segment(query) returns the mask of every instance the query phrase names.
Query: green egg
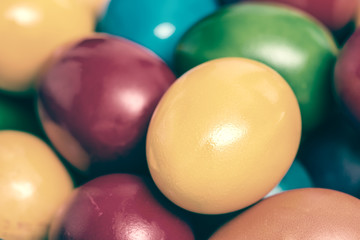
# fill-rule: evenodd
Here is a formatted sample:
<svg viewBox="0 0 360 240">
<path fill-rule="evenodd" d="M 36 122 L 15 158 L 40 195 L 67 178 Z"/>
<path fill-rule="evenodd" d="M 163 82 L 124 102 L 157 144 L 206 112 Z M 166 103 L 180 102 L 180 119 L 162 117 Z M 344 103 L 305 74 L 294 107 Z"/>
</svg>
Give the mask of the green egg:
<svg viewBox="0 0 360 240">
<path fill-rule="evenodd" d="M 255 3 L 242 3 L 223 8 L 194 25 L 183 37 L 178 44 L 175 56 L 176 69 L 180 75 L 195 66 L 210 60 L 223 57 L 242 57 L 259 61 L 271 67 L 281 74 L 293 89 L 300 105 L 304 133 L 311 131 L 324 120 L 331 106 L 331 88 L 332 74 L 338 50 L 335 42 L 332 36 L 323 25 L 304 13 L 294 9 L 278 5 Z"/>
</svg>

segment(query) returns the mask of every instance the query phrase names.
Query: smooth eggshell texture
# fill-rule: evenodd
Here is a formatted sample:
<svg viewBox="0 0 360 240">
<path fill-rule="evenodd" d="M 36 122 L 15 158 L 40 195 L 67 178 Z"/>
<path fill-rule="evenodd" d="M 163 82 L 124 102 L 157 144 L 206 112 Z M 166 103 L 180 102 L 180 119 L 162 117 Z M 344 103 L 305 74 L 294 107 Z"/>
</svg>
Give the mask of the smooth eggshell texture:
<svg viewBox="0 0 360 240">
<path fill-rule="evenodd" d="M 303 129 L 304 133 L 310 132 L 325 120 L 331 106 L 331 79 L 338 49 L 331 34 L 323 27 L 302 12 L 282 6 L 262 3 L 241 3 L 223 8 L 193 26 L 179 42 L 175 56 L 177 70 L 182 73 L 206 61 L 223 57 L 244 57 L 262 62 L 276 70 L 291 86 L 299 102 L 302 118 Z"/>
<path fill-rule="evenodd" d="M 317 1 L 311 0 L 256 0 L 246 0 L 244 1 L 261 2 L 269 2 L 285 4 L 302 10 L 308 13 L 320 21 L 331 30 L 339 30 L 352 20 L 355 14 L 358 0 L 315 0 Z"/>
<path fill-rule="evenodd" d="M 183 221 L 172 213 L 167 210 L 157 201 L 149 190 L 145 180 L 137 176 L 125 174 L 114 174 L 97 178 L 87 183 L 76 190 L 73 195 L 63 207 L 55 218 L 51 228 L 50 240 L 70 240 L 74 239 L 81 240 L 97 240 L 101 239 L 112 240 L 142 239 L 155 240 L 163 239 L 176 240 L 193 240 L 194 236 L 189 226 Z"/>
<path fill-rule="evenodd" d="M 161 100 L 151 120 L 147 137 L 147 156 L 150 172 L 159 189 L 178 206 L 197 213 L 216 214 L 234 211 L 248 206 L 262 198 L 279 183 L 293 162 L 300 141 L 301 123 L 299 108 L 294 94 L 289 86 L 281 76 L 267 66 L 255 61 L 239 58 L 225 58 L 207 62 L 193 69 L 184 75 L 173 84 Z"/>
<path fill-rule="evenodd" d="M 53 151 L 41 140 L 29 134 L 15 131 L 0 131 L 0 237 L 1 239 L 12 240 L 37 240 L 42 239 L 47 236 L 49 226 L 56 211 L 70 194 L 73 188 L 72 180 L 64 167 Z"/>
<path fill-rule="evenodd" d="M 45 130 L 51 141 L 60 153 L 72 164 L 80 170 L 90 172 L 99 170 L 106 172 L 146 167 L 144 139 L 151 116 L 160 98 L 176 78 L 163 61 L 154 54 L 141 46 L 124 39 L 105 35 L 95 35 L 89 38 L 83 39 L 59 55 L 43 77 L 39 89 L 39 113 Z M 143 153 L 144 158 L 136 158 L 131 155 Z"/>
<path fill-rule="evenodd" d="M 203 18 L 217 10 L 218 7 L 217 0 L 150 0 L 131 0 L 127 1 L 121 0 L 112 0 L 103 17 L 99 22 L 97 30 L 129 39 L 138 43 L 152 50 L 164 60 L 169 66 L 173 67 L 173 56 L 176 45 L 179 40 L 187 30 L 197 22 Z"/>
<path fill-rule="evenodd" d="M 344 110 L 349 114 L 354 122 L 360 127 L 360 60 L 360 29 L 358 29 L 350 38 L 346 43 L 340 54 L 335 67 L 335 91 L 339 101 Z"/>
<path fill-rule="evenodd" d="M 337 239 L 356 240 L 360 238 L 360 200 L 346 194 L 332 190 L 308 188 L 288 191 L 264 200 L 229 222 L 217 231 L 209 240 L 231 240 L 250 239 L 267 240 L 290 239 Z"/>
<path fill-rule="evenodd" d="M 76 0 L 0 0 L 0 34 L 1 38 L 0 51 L 2 57 L 0 59 L 0 89 L 18 93 L 22 93 L 30 91 L 34 86 L 34 82 L 46 62 L 47 59 L 56 48 L 67 42 L 90 34 L 94 27 L 94 18 L 89 10 L 85 8 Z"/>
</svg>

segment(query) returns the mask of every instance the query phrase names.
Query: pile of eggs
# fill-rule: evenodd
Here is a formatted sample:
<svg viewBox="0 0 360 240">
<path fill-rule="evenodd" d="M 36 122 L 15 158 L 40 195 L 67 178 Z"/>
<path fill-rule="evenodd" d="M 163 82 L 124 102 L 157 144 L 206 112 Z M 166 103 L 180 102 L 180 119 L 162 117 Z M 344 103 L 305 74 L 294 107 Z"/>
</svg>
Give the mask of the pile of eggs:
<svg viewBox="0 0 360 240">
<path fill-rule="evenodd" d="M 89 240 L 236 239 L 360 239 L 360 27 L 360 2 L 356 0 L 241 0 L 0 0 L 0 240 Z"/>
</svg>

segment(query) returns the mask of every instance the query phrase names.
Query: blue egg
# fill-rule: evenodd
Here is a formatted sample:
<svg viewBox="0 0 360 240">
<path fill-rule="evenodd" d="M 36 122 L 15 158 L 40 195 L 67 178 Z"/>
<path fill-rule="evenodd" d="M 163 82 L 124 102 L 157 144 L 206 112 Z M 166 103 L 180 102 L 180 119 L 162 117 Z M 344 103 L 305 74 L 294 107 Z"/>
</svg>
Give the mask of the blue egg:
<svg viewBox="0 0 360 240">
<path fill-rule="evenodd" d="M 296 160 L 295 160 L 287 173 L 280 183 L 264 198 L 266 198 L 285 191 L 290 190 L 301 188 L 304 188 L 313 187 L 313 184 L 311 179 L 309 175 L 301 163 Z"/>
<path fill-rule="evenodd" d="M 185 32 L 193 25 L 206 16 L 214 12 L 218 7 L 217 0 L 112 0 L 109 5 L 105 13 L 98 23 L 97 31 L 124 37 L 140 44 L 150 49 L 158 55 L 172 68 L 173 63 L 173 53 L 178 42 Z"/>
</svg>

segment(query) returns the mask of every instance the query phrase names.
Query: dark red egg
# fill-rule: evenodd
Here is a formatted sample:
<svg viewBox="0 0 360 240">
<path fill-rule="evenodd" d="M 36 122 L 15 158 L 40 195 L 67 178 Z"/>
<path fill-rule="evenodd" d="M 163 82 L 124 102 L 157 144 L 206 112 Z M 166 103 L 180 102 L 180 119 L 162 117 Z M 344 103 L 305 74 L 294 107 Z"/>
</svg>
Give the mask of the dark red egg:
<svg viewBox="0 0 360 240">
<path fill-rule="evenodd" d="M 50 232 L 50 240 L 98 240 L 102 239 L 111 240 L 136 240 L 134 239 L 149 240 L 194 240 L 193 232 L 186 222 L 169 211 L 160 204 L 149 189 L 146 180 L 134 175 L 124 174 L 113 174 L 97 178 L 87 183 L 76 190 L 73 195 L 58 213 L 52 224 Z"/>
<path fill-rule="evenodd" d="M 40 84 L 39 91 L 39 113 L 46 133 L 55 147 L 69 162 L 82 171 L 98 172 L 126 171 L 130 169 L 146 168 L 144 139 L 151 116 L 160 98 L 167 89 L 175 80 L 175 76 L 165 63 L 157 56 L 143 47 L 125 39 L 104 35 L 98 35 L 82 40 L 66 50 L 49 66 Z"/>
</svg>

